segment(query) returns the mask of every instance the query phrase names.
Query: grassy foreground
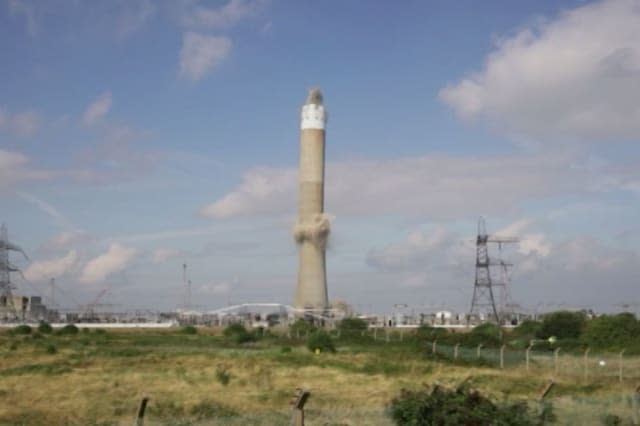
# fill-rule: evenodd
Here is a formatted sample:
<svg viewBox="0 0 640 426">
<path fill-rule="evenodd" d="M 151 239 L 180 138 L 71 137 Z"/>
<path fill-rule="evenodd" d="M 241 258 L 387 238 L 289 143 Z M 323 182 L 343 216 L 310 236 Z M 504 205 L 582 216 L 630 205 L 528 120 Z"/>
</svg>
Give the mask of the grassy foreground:
<svg viewBox="0 0 640 426">
<path fill-rule="evenodd" d="M 496 400 L 536 400 L 549 378 L 544 374 L 531 374 L 521 371 L 469 366 L 457 366 L 426 358 L 421 343 L 409 338 L 402 342 L 376 342 L 364 339 L 336 340 L 337 353 L 309 353 L 302 340 L 290 339 L 283 335 L 266 337 L 256 342 L 240 344 L 222 335 L 222 330 L 200 329 L 197 334 L 187 334 L 177 330 L 126 330 L 92 331 L 69 335 L 35 333 L 20 335 L 1 331 L 0 339 L 0 425 L 132 425 L 138 404 L 143 394 L 150 397 L 145 424 L 158 425 L 235 424 L 288 424 L 290 414 L 289 403 L 296 387 L 311 388 L 312 395 L 307 406 L 307 423 L 313 425 L 391 425 L 391 420 L 385 414 L 385 407 L 403 388 L 416 389 L 425 384 L 457 385 L 470 376 L 469 385 Z M 613 382 L 592 383 L 586 386 L 566 381 L 560 382 L 553 392 L 559 417 L 567 416 L 569 425 L 579 414 L 594 420 L 594 414 L 577 407 L 583 400 L 606 401 L 605 406 L 597 408 L 597 412 L 623 410 L 627 403 L 623 396 L 627 389 Z"/>
</svg>

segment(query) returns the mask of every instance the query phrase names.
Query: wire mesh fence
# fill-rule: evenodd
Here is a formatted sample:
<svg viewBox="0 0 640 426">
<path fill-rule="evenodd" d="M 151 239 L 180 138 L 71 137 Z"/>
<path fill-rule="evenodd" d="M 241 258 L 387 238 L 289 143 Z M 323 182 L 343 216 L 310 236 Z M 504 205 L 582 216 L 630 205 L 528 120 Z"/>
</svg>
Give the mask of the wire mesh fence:
<svg viewBox="0 0 640 426">
<path fill-rule="evenodd" d="M 587 383 L 593 380 L 601 380 L 636 383 L 640 381 L 640 356 L 625 356 L 624 351 L 616 353 L 592 351 L 588 348 L 580 352 L 563 351 L 561 347 L 556 347 L 551 349 L 530 347 L 524 350 L 519 350 L 506 347 L 486 347 L 479 345 L 474 347 L 466 346 L 441 344 L 436 341 L 427 342 L 426 349 L 427 354 L 455 362 L 468 363 L 498 368 L 524 369 L 530 371 L 540 373 L 544 372 L 549 373 L 554 377 L 566 377 Z"/>
</svg>

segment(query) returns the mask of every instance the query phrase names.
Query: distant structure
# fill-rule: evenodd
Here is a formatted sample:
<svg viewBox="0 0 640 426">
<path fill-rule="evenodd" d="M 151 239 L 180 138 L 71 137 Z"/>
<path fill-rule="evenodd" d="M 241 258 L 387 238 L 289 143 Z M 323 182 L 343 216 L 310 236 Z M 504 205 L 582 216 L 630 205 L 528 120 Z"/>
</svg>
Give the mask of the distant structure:
<svg viewBox="0 0 640 426">
<path fill-rule="evenodd" d="M 299 169 L 299 214 L 297 223 L 294 229 L 294 236 L 299 246 L 299 263 L 298 278 L 295 299 L 295 308 L 318 313 L 324 313 L 328 307 L 328 296 L 326 280 L 326 273 L 325 250 L 330 228 L 329 220 L 324 214 L 324 191 L 325 135 L 326 116 L 323 101 L 323 97 L 319 89 L 311 89 L 301 112 L 300 164 Z"/>
<path fill-rule="evenodd" d="M 508 270 L 513 265 L 503 260 L 490 258 L 488 247 L 489 243 L 497 243 L 501 253 L 502 244 L 515 243 L 520 241 L 515 237 L 489 236 L 486 231 L 485 219 L 481 217 L 478 222 L 478 233 L 476 243 L 476 260 L 474 289 L 469 318 L 471 319 L 476 317 L 481 320 L 492 320 L 500 325 L 501 321 L 501 314 L 504 307 L 508 305 L 510 296 Z M 494 288 L 501 287 L 503 292 L 503 305 L 499 311 L 496 303 Z M 492 276 L 491 266 L 502 268 L 500 278 Z"/>
<path fill-rule="evenodd" d="M 7 229 L 4 223 L 0 228 L 0 319 L 7 320 L 15 319 L 19 318 L 18 312 L 24 312 L 23 301 L 23 297 L 14 296 L 12 291 L 14 287 L 11 281 L 11 272 L 20 272 L 19 268 L 10 263 L 9 254 L 10 251 L 16 251 L 22 253 L 27 258 L 23 250 L 18 246 L 9 242 Z"/>
</svg>

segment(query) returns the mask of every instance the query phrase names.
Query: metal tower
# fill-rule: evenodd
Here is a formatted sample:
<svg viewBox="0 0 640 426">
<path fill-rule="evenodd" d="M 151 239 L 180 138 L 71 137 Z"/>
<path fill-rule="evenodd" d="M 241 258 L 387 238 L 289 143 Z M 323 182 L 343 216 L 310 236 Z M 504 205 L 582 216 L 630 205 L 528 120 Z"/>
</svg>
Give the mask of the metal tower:
<svg viewBox="0 0 640 426">
<path fill-rule="evenodd" d="M 474 290 L 469 317 L 476 315 L 487 314 L 492 317 L 495 322 L 499 324 L 500 320 L 499 310 L 496 306 L 496 300 L 494 292 L 494 287 L 502 286 L 503 290 L 503 302 L 505 305 L 509 302 L 505 299 L 509 296 L 508 281 L 508 268 L 512 265 L 501 259 L 491 259 L 489 255 L 488 243 L 497 243 L 501 253 L 502 244 L 519 242 L 516 237 L 509 237 L 489 236 L 487 233 L 484 218 L 481 217 L 478 222 L 478 233 L 476 243 L 476 261 Z M 493 279 L 491 271 L 491 266 L 500 266 L 502 274 L 502 279 Z"/>
<path fill-rule="evenodd" d="M 27 256 L 21 248 L 9 242 L 8 237 L 7 227 L 3 223 L 0 229 L 0 315 L 2 315 L 2 319 L 13 319 L 18 317 L 17 311 L 14 302 L 12 291 L 15 287 L 11 284 L 11 272 L 20 272 L 20 270 L 9 261 L 9 251 L 13 250 L 22 253 L 27 259 Z"/>
</svg>

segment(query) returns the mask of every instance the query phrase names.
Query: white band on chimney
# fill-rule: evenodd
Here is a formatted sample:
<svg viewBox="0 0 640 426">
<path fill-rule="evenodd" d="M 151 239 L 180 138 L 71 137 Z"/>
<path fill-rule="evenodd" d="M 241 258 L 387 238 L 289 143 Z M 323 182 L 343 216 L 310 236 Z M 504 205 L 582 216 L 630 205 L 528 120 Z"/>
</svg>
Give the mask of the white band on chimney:
<svg viewBox="0 0 640 426">
<path fill-rule="evenodd" d="M 324 130 L 326 122 L 326 116 L 323 105 L 310 104 L 302 106 L 301 121 L 301 129 L 319 129 Z"/>
</svg>

